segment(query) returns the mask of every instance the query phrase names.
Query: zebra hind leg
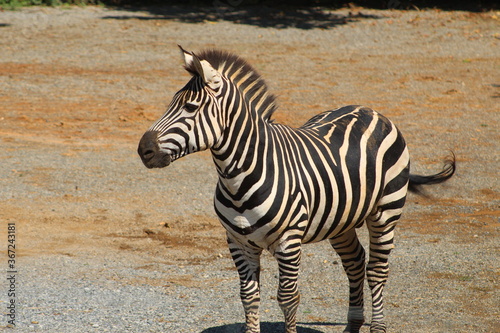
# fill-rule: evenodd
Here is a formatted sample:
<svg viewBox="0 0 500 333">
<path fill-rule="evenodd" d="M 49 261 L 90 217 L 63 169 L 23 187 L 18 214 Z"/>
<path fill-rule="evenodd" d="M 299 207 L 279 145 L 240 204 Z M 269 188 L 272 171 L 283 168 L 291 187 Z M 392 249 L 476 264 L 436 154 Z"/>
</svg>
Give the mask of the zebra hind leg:
<svg viewBox="0 0 500 333">
<path fill-rule="evenodd" d="M 250 248 L 235 241 L 228 237 L 228 243 L 230 252 L 240 277 L 240 296 L 245 314 L 245 324 L 244 333 L 260 333 L 260 320 L 259 316 L 260 296 L 260 288 L 259 284 L 260 280 L 260 256 L 262 252 L 262 249 L 256 248 Z"/>
<path fill-rule="evenodd" d="M 348 324 L 343 333 L 358 333 L 364 322 L 363 305 L 363 290 L 365 275 L 365 252 L 357 237 L 355 229 L 351 229 L 345 233 L 329 240 L 331 245 L 339 255 L 348 278 L 349 282 L 349 290 L 350 294 L 349 301 Z"/>
<path fill-rule="evenodd" d="M 372 320 L 370 330 L 371 333 L 386 333 L 386 326 L 384 316 L 383 291 L 388 278 L 389 270 L 388 258 L 391 251 L 394 247 L 394 229 L 402 211 L 402 206 L 404 203 L 404 199 L 397 201 L 379 207 L 379 210 L 374 214 L 368 217 L 366 223 L 369 230 L 370 238 L 370 248 L 369 261 L 367 267 L 367 278 L 372 296 Z"/>
<path fill-rule="evenodd" d="M 281 309 L 285 318 L 285 333 L 296 333 L 296 315 L 298 306 L 300 302 L 300 295 L 297 284 L 301 255 L 301 246 L 300 239 L 296 240 L 291 242 L 287 242 L 286 246 L 281 245 L 277 251 L 274 251 L 274 255 L 277 260 L 279 268 L 279 285 L 277 298 Z"/>
</svg>

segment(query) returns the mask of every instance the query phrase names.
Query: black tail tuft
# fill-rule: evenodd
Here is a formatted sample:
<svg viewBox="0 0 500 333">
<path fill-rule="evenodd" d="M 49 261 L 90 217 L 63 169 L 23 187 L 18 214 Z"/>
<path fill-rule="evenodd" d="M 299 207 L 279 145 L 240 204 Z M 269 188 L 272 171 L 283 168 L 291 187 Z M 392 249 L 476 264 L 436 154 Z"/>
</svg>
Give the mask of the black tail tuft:
<svg viewBox="0 0 500 333">
<path fill-rule="evenodd" d="M 441 183 L 447 180 L 452 177 L 456 170 L 456 161 L 455 156 L 453 152 L 451 152 L 451 156 L 446 159 L 442 171 L 436 174 L 427 176 L 416 175 L 410 174 L 409 179 L 409 185 L 408 189 L 412 192 L 418 193 L 422 193 L 420 189 L 420 185 L 428 185 Z"/>
</svg>

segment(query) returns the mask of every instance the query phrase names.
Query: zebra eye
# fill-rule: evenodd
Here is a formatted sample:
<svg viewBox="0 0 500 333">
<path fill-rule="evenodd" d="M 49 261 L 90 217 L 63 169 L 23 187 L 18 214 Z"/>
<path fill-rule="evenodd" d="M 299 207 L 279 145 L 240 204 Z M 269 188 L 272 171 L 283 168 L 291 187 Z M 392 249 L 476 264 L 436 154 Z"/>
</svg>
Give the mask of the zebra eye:
<svg viewBox="0 0 500 333">
<path fill-rule="evenodd" d="M 198 107 L 197 105 L 189 103 L 187 103 L 184 105 L 184 109 L 189 112 L 195 112 Z"/>
</svg>

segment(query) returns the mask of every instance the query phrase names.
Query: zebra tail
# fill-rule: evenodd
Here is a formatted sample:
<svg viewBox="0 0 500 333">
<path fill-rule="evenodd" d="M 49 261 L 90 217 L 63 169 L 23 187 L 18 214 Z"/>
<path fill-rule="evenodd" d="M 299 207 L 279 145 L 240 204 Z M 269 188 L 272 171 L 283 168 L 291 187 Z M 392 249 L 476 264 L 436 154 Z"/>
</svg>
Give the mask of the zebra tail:
<svg viewBox="0 0 500 333">
<path fill-rule="evenodd" d="M 451 156 L 446 159 L 443 167 L 442 171 L 436 174 L 426 176 L 410 174 L 409 179 L 409 185 L 408 187 L 409 191 L 416 193 L 423 194 L 420 187 L 422 185 L 429 185 L 441 183 L 447 180 L 453 176 L 456 170 L 456 161 L 455 154 L 451 151 Z"/>
</svg>

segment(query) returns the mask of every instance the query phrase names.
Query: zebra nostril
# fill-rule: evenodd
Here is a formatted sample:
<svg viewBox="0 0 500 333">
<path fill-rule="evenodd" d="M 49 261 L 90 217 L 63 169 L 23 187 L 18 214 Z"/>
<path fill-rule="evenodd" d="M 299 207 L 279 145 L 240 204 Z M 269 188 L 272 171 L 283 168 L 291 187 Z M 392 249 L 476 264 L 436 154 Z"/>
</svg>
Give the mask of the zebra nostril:
<svg viewBox="0 0 500 333">
<path fill-rule="evenodd" d="M 147 159 L 148 160 L 152 158 L 155 154 L 156 153 L 152 150 L 148 150 L 144 151 L 142 155 L 144 159 Z"/>
</svg>

